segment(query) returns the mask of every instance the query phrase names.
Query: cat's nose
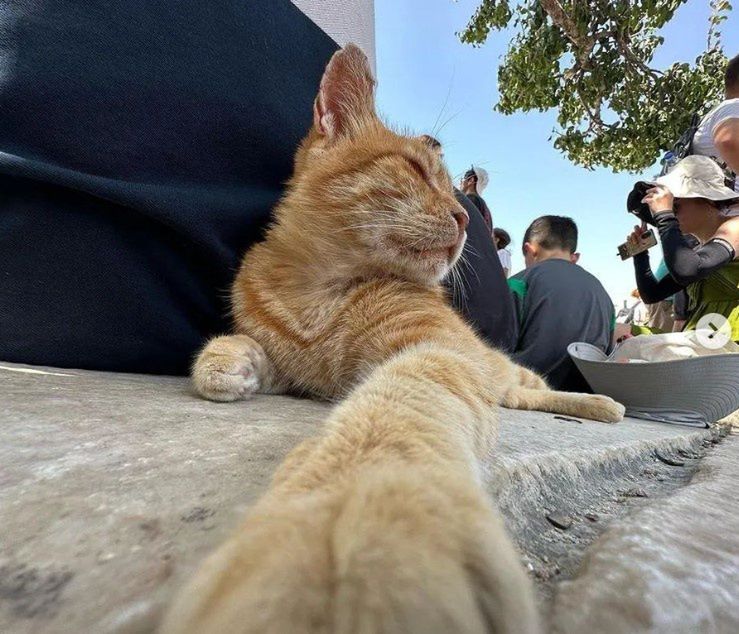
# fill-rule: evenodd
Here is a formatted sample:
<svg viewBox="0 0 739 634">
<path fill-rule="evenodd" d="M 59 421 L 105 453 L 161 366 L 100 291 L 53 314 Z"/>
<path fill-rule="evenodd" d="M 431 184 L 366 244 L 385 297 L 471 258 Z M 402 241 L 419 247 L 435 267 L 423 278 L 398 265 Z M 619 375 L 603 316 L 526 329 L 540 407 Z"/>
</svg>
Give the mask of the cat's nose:
<svg viewBox="0 0 739 634">
<path fill-rule="evenodd" d="M 458 226 L 460 235 L 464 232 L 469 224 L 469 216 L 467 212 L 461 207 L 452 210 L 452 214 Z"/>
</svg>

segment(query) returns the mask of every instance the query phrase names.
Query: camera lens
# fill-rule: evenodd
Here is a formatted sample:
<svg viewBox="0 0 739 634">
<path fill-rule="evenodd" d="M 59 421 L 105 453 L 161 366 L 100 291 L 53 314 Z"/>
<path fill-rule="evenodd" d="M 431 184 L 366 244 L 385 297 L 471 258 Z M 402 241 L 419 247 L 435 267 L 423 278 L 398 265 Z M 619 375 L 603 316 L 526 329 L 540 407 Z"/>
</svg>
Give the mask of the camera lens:
<svg viewBox="0 0 739 634">
<path fill-rule="evenodd" d="M 646 195 L 647 191 L 651 186 L 649 183 L 641 181 L 636 183 L 627 198 L 627 211 L 632 214 L 636 215 L 641 220 L 649 224 L 654 224 L 652 215 L 647 204 L 641 202 Z"/>
</svg>

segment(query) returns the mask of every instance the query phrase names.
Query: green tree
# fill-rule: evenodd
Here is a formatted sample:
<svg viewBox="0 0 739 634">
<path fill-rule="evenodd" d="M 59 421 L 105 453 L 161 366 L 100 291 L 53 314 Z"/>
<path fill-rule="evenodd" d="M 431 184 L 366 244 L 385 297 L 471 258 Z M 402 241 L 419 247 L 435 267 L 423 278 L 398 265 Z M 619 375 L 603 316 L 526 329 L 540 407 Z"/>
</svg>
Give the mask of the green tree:
<svg viewBox="0 0 739 634">
<path fill-rule="evenodd" d="M 721 99 L 726 58 L 720 43 L 720 26 L 732 8 L 728 0 L 710 0 L 711 16 L 708 24 L 706 49 L 692 64 L 676 63 L 665 69 L 653 68 L 655 50 L 664 42 L 659 30 L 672 19 L 676 11 L 686 0 L 483 0 L 464 31 L 458 34 L 463 42 L 478 46 L 484 44 L 491 32 L 511 28 L 514 33 L 498 71 L 499 99 L 496 110 L 505 114 L 521 111 L 558 109 L 558 128 L 553 133 L 554 146 L 575 163 L 586 167 L 607 166 L 616 171 L 642 171 L 654 163 L 677 139 L 688 126 L 692 114 Z"/>
</svg>

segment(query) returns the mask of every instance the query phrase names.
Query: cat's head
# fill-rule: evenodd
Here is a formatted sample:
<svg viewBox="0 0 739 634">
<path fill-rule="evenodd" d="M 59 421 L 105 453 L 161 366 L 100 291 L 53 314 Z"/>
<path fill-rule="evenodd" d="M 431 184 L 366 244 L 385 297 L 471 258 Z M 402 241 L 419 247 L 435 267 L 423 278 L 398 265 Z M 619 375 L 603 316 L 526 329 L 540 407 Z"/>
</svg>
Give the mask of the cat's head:
<svg viewBox="0 0 739 634">
<path fill-rule="evenodd" d="M 359 274 L 366 270 L 387 272 L 425 284 L 434 284 L 445 276 L 461 254 L 466 236 L 467 213 L 455 199 L 452 182 L 439 152 L 421 137 L 406 136 L 390 130 L 380 120 L 375 111 L 374 94 L 375 83 L 366 55 L 353 44 L 335 54 L 327 66 L 315 101 L 313 126 L 296 155 L 295 172 L 278 215 L 278 224 L 290 226 L 292 235 L 308 241 L 326 261 Z"/>
</svg>

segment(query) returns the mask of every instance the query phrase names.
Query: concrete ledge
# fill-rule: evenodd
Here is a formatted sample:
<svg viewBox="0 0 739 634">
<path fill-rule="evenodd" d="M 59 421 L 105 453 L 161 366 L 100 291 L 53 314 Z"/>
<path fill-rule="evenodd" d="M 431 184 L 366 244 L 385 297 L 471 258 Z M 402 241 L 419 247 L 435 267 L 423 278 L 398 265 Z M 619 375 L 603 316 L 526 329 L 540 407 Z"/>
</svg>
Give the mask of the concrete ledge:
<svg viewBox="0 0 739 634">
<path fill-rule="evenodd" d="M 193 397 L 184 379 L 36 368 L 0 363 L 0 536 L 0 632 L 150 632 L 160 609 L 178 584 L 192 572 L 202 558 L 232 530 L 249 505 L 267 485 L 274 467 L 299 440 L 316 433 L 329 407 L 324 404 L 285 397 L 263 396 L 247 403 L 212 404 Z M 543 606 L 548 606 L 559 579 L 572 577 L 586 548 L 614 519 L 664 496 L 689 481 L 702 455 L 719 439 L 716 431 L 627 420 L 617 425 L 563 421 L 543 413 L 502 410 L 500 441 L 484 467 L 488 486 L 498 501 L 531 569 L 541 585 Z M 664 457 L 684 465 L 667 465 L 654 456 L 656 449 Z M 570 527 L 556 528 L 551 518 Z M 593 631 L 575 628 L 567 632 Z"/>
<path fill-rule="evenodd" d="M 619 634 L 625 632 L 662 632 L 692 634 L 739 633 L 739 465 L 739 443 L 736 438 L 730 438 L 706 455 L 690 485 L 679 489 L 613 524 L 606 533 L 589 548 L 585 562 L 572 580 L 561 583 L 556 590 L 551 631 L 563 634 L 573 632 L 598 632 L 602 634 Z"/>
</svg>

